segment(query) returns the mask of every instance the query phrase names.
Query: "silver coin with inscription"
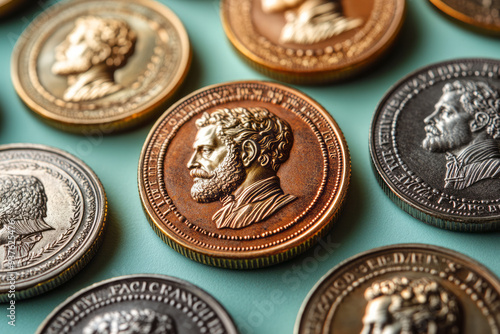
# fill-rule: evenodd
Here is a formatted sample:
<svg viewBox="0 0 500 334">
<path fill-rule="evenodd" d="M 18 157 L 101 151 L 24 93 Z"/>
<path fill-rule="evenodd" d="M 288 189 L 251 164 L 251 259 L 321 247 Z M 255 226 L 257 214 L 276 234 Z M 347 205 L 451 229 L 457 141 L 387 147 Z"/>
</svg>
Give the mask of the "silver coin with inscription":
<svg viewBox="0 0 500 334">
<path fill-rule="evenodd" d="M 27 144 L 0 145 L 0 302 L 31 297 L 49 290 L 71 278 L 86 264 L 96 252 L 102 238 L 106 213 L 106 199 L 103 187 L 93 171 L 81 161 L 65 152 L 47 146 Z"/>
<path fill-rule="evenodd" d="M 428 66 L 409 75 L 394 86 L 381 101 L 372 120 L 370 139 L 370 149 L 373 165 L 380 184 L 389 197 L 411 215 L 427 223 L 443 228 L 462 231 L 480 231 L 499 230 L 500 223 L 500 61 L 484 59 L 458 59 Z"/>
<path fill-rule="evenodd" d="M 486 268 L 464 255 L 441 247 L 419 244 L 401 244 L 374 249 L 357 255 L 336 266 L 319 281 L 311 291 L 302 306 L 294 330 L 294 334 L 328 334 L 349 333 L 372 334 L 380 333 L 437 334 L 458 334 L 467 333 L 498 334 L 500 330 L 500 280 Z"/>
<path fill-rule="evenodd" d="M 198 333 L 236 334 L 237 331 L 229 315 L 219 303 L 205 291 L 187 282 L 177 278 L 161 275 L 129 275 L 102 281 L 80 291 L 69 298 L 54 310 L 38 328 L 36 334 L 59 334 L 70 333 L 87 334 L 110 333 L 118 334 L 131 333 L 193 334 Z"/>
</svg>

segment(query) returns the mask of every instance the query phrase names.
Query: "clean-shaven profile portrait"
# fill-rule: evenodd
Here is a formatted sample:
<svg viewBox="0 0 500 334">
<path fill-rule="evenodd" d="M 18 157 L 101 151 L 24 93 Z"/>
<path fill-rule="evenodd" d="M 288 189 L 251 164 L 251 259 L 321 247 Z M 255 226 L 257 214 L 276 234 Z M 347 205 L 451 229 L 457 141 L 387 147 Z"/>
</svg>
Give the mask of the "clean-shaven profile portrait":
<svg viewBox="0 0 500 334">
<path fill-rule="evenodd" d="M 461 328 L 460 322 L 461 316 L 461 309 L 457 297 L 437 282 L 431 278 L 412 279 L 405 277 L 395 277 L 395 278 L 373 283 L 364 293 L 367 303 L 364 316 L 362 320 L 363 324 L 361 334 L 461 334 Z"/>
<path fill-rule="evenodd" d="M 172 317 L 168 315 L 162 314 L 149 309 L 132 309 L 120 311 L 108 312 L 95 316 L 84 329 L 82 334 L 177 334 L 175 323 Z"/>
<path fill-rule="evenodd" d="M 500 179 L 500 94 L 496 88 L 483 81 L 459 80 L 447 84 L 443 88 L 441 97 L 435 105 L 434 112 L 424 119 L 426 136 L 422 143 L 423 148 L 435 153 L 446 153 L 446 174 L 444 178 L 444 188 L 459 190 L 467 188 L 483 180 Z"/>
<path fill-rule="evenodd" d="M 42 182 L 37 178 L 33 176 L 23 175 L 0 175 L 0 245 L 6 245 L 13 240 L 15 247 L 14 255 L 16 260 L 20 260 L 26 257 L 37 243 L 43 238 L 43 232 L 54 229 L 44 221 L 47 214 L 47 197 Z"/>
<path fill-rule="evenodd" d="M 341 1 L 339 0 L 262 0 L 262 8 L 265 13 L 272 13 L 283 12 L 286 23 L 281 32 L 280 38 L 280 42 L 284 43 L 311 44 L 319 42 L 353 29 L 362 25 L 363 20 L 359 18 L 348 18 L 344 16 Z"/>
<path fill-rule="evenodd" d="M 288 160 L 293 143 L 293 134 L 289 124 L 264 108 L 246 108 L 220 109 L 210 114 L 206 113 L 196 120 L 197 133 L 193 143 L 193 153 L 187 164 L 190 174 L 194 181 L 191 191 L 192 198 L 199 203 L 208 203 L 220 200 L 223 207 L 213 215 L 212 219 L 217 228 L 242 228 L 265 220 L 296 199 L 294 195 L 283 193 L 277 172 L 280 166 Z"/>
<path fill-rule="evenodd" d="M 56 60 L 51 69 L 54 74 L 67 77 L 68 87 L 64 93 L 63 100 L 70 102 L 77 102 L 93 100 L 107 96 L 123 89 L 121 85 L 115 82 L 114 74 L 116 70 L 125 66 L 129 57 L 133 54 L 136 41 L 136 34 L 125 21 L 112 18 L 105 18 L 94 16 L 87 16 L 76 19 L 74 28 L 67 36 L 63 42 L 56 47 L 55 58 Z"/>
</svg>

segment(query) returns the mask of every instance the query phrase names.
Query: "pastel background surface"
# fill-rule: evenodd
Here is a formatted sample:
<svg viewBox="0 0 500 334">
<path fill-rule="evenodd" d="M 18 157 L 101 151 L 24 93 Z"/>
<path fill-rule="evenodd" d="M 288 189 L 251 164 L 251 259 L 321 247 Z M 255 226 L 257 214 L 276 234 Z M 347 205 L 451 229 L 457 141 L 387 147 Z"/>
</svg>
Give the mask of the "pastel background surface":
<svg viewBox="0 0 500 334">
<path fill-rule="evenodd" d="M 154 273 L 175 276 L 199 286 L 214 296 L 229 312 L 243 334 L 291 333 L 300 307 L 309 290 L 329 269 L 351 256 L 375 247 L 399 243 L 425 243 L 446 247 L 463 253 L 482 263 L 500 277 L 499 233 L 479 234 L 454 233 L 429 226 L 411 217 L 391 202 L 378 185 L 371 168 L 368 147 L 368 135 L 371 118 L 378 102 L 393 84 L 408 73 L 428 64 L 453 58 L 470 57 L 496 58 L 500 53 L 500 39 L 469 31 L 442 16 L 425 0 L 408 0 L 407 17 L 400 36 L 390 54 L 373 70 L 355 79 L 343 83 L 314 87 L 296 86 L 324 106 L 334 117 L 345 134 L 352 158 L 352 184 L 343 214 L 321 245 L 286 263 L 258 270 L 237 271 L 215 268 L 194 262 L 177 253 L 161 241 L 150 227 L 143 212 L 137 189 L 137 165 L 142 146 L 152 123 L 124 133 L 102 137 L 97 135 L 85 136 L 69 134 L 50 127 L 35 117 L 16 95 L 10 79 L 10 56 L 17 38 L 33 18 L 56 1 L 34 1 L 9 18 L 0 20 L 0 143 L 39 143 L 64 149 L 84 160 L 99 176 L 107 192 L 109 203 L 108 225 L 103 244 L 97 255 L 78 275 L 58 288 L 43 295 L 16 303 L 16 327 L 7 326 L 7 309 L 0 305 L 0 333 L 32 333 L 55 307 L 77 291 L 93 283 L 116 276 L 138 273 Z M 225 36 L 219 17 L 219 0 L 160 0 L 179 16 L 189 33 L 193 50 L 193 64 L 184 85 L 177 94 L 178 98 L 204 86 L 227 81 L 268 78 L 256 72 L 237 56 Z"/>
</svg>

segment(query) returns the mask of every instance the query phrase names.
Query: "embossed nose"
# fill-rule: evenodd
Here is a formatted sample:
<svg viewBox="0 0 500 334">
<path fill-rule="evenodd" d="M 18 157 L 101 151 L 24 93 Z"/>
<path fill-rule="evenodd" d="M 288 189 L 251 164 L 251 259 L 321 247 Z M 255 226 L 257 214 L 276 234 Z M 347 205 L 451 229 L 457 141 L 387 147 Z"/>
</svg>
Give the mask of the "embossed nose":
<svg viewBox="0 0 500 334">
<path fill-rule="evenodd" d="M 200 165 L 197 160 L 197 152 L 194 152 L 190 159 L 189 160 L 187 164 L 187 168 L 190 169 L 196 168 L 200 167 Z"/>
</svg>

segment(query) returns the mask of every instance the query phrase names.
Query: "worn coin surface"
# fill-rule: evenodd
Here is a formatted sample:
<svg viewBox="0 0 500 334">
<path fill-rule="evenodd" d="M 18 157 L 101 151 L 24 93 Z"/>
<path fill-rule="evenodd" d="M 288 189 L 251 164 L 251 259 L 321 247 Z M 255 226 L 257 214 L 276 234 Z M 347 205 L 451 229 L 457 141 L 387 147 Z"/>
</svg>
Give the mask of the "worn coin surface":
<svg viewBox="0 0 500 334">
<path fill-rule="evenodd" d="M 405 0 L 358 0 L 354 1 L 310 0 L 222 0 L 221 5 L 221 17 L 226 34 L 239 53 L 255 67 L 266 74 L 284 81 L 302 84 L 328 82 L 359 73 L 378 59 L 394 41 L 403 23 L 405 11 Z"/>
<path fill-rule="evenodd" d="M 126 0 L 76 0 L 57 4 L 45 11 L 31 23 L 18 40 L 12 57 L 11 72 L 16 91 L 25 103 L 37 114 L 54 126 L 70 131 L 81 132 L 98 130 L 105 133 L 133 126 L 153 116 L 180 85 L 187 73 L 191 58 L 188 36 L 180 20 L 167 8 L 158 2 L 147 0 L 130 1 Z"/>
<path fill-rule="evenodd" d="M 0 303 L 15 299 L 28 298 L 51 289 L 72 277 L 89 262 L 96 252 L 102 238 L 107 208 L 106 198 L 102 185 L 92 170 L 81 161 L 65 152 L 47 146 L 28 144 L 11 144 L 0 146 Z"/>
<path fill-rule="evenodd" d="M 430 0 L 431 3 L 440 10 L 451 17 L 474 27 L 479 28 L 485 31 L 497 34 L 500 34 L 500 0 Z"/>
<path fill-rule="evenodd" d="M 160 237 L 173 248 L 191 259 L 212 265 L 233 268 L 252 268 L 266 266 L 289 259 L 313 245 L 332 225 L 344 202 L 350 178 L 350 160 L 346 142 L 336 122 L 319 104 L 299 91 L 279 84 L 256 81 L 243 81 L 210 86 L 195 92 L 176 103 L 154 125 L 143 147 L 138 170 L 139 191 L 144 208 L 153 228 Z"/>
<path fill-rule="evenodd" d="M 224 334 L 236 334 L 237 330 L 230 317 L 223 307 L 209 294 L 196 286 L 177 278 L 161 275 L 150 275 L 132 275 L 113 278 L 92 285 L 78 292 L 69 298 L 55 309 L 38 328 L 36 334 L 56 334 L 73 333 L 84 334 L 111 333 L 118 334 L 122 333 L 201 334 L 217 333 Z"/>
<path fill-rule="evenodd" d="M 500 62 L 496 60 L 480 59 L 458 59 L 431 65 L 418 70 L 404 78 L 388 91 L 377 108 L 372 121 L 370 139 L 370 151 L 375 172 L 382 187 L 392 200 L 411 215 L 427 223 L 443 228 L 462 231 L 485 231 L 499 229 L 500 222 Z"/>
<path fill-rule="evenodd" d="M 425 333 L 446 334 L 473 333 L 496 334 L 500 332 L 500 280 L 482 265 L 462 254 L 440 247 L 418 244 L 401 244 L 374 249 L 357 255 L 341 263 L 325 275 L 311 290 L 301 308 L 294 329 L 295 334 L 327 334 L 359 333 L 364 334 L 387 333 Z"/>
</svg>

